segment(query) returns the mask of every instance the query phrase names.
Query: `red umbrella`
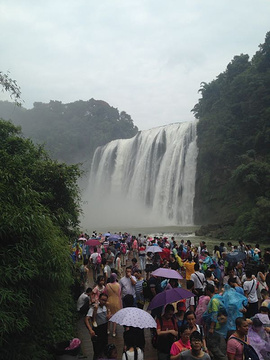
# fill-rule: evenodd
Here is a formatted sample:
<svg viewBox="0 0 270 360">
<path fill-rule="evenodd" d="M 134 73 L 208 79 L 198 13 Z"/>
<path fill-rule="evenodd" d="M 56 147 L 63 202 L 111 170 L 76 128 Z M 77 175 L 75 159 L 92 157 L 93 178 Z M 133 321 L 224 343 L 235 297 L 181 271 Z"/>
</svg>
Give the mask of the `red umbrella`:
<svg viewBox="0 0 270 360">
<path fill-rule="evenodd" d="M 85 243 L 85 245 L 91 246 L 95 247 L 93 246 L 98 246 L 100 245 L 100 241 L 98 239 L 94 238 L 92 239 L 88 239 Z"/>
</svg>

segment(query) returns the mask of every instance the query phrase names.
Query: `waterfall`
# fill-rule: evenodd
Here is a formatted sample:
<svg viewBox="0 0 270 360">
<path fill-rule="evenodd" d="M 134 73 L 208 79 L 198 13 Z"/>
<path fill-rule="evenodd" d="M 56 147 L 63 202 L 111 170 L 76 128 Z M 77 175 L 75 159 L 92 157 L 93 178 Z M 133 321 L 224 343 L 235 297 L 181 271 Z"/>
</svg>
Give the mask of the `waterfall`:
<svg viewBox="0 0 270 360">
<path fill-rule="evenodd" d="M 193 225 L 193 202 L 195 194 L 195 185 L 197 150 L 196 139 L 196 122 L 177 123 L 139 132 L 136 136 L 130 139 L 115 140 L 102 147 L 96 148 L 91 167 L 89 183 L 85 196 L 88 204 L 84 207 L 85 221 L 92 226 L 121 226 L 124 230 L 124 226 L 150 226 Z"/>
</svg>

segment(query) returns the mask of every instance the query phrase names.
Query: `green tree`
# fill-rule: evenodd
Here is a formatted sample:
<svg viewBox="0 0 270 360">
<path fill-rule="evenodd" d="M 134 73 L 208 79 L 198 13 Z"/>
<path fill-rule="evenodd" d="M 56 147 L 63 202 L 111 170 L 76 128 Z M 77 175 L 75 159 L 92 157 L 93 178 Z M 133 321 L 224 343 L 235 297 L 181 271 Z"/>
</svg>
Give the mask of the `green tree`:
<svg viewBox="0 0 270 360">
<path fill-rule="evenodd" d="M 75 166 L 69 167 L 51 160 L 40 146 L 36 146 L 29 140 L 22 138 L 20 134 L 20 129 L 8 122 L 0 120 L 0 202 L 1 206 L 0 223 L 0 304 L 0 337 L 1 356 L 6 359 L 49 359 L 47 348 L 48 344 L 70 338 L 74 335 L 72 310 L 73 302 L 70 289 L 73 282 L 72 272 L 73 266 L 70 258 L 69 239 L 68 235 L 75 231 L 79 213 L 79 195 L 76 183 L 78 175 L 78 170 Z"/>
</svg>

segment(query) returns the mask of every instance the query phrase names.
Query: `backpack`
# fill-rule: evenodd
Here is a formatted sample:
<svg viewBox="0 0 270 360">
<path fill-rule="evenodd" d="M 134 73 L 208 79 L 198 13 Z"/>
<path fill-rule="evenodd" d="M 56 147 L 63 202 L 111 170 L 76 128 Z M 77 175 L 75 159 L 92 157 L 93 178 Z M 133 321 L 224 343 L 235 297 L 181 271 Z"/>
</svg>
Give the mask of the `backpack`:
<svg viewBox="0 0 270 360">
<path fill-rule="evenodd" d="M 145 300 L 150 300 L 152 294 L 150 288 L 149 284 L 147 280 L 143 280 L 142 285 L 143 292 L 143 296 Z"/>
<path fill-rule="evenodd" d="M 96 260 L 96 264 L 101 264 L 102 258 L 101 260 L 101 256 L 99 253 Z"/>
<path fill-rule="evenodd" d="M 259 355 L 258 357 L 257 353 L 254 348 L 250 345 L 243 341 L 238 338 L 234 337 L 230 337 L 230 339 L 232 339 L 236 340 L 242 344 L 243 344 L 243 350 L 244 360 L 259 360 Z"/>
<path fill-rule="evenodd" d="M 122 243 L 120 246 L 120 250 L 121 254 L 126 254 L 126 244 Z"/>
</svg>

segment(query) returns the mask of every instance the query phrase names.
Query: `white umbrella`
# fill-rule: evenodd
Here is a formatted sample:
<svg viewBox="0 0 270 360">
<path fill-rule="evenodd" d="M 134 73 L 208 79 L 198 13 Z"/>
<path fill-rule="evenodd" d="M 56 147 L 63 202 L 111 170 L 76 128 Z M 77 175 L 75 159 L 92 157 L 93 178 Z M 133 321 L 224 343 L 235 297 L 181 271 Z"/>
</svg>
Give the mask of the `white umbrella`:
<svg viewBox="0 0 270 360">
<path fill-rule="evenodd" d="M 87 239 L 83 237 L 81 237 L 77 240 L 86 241 Z"/>
<path fill-rule="evenodd" d="M 146 253 L 149 252 L 156 253 L 158 252 L 162 252 L 163 250 L 160 246 L 156 246 L 154 245 L 152 246 L 148 246 L 146 249 Z"/>
<path fill-rule="evenodd" d="M 111 317 L 109 321 L 114 322 L 120 325 L 127 326 L 137 327 L 142 329 L 145 328 L 156 328 L 157 324 L 153 317 L 147 312 L 141 309 L 134 307 L 127 307 L 118 311 Z"/>
</svg>

